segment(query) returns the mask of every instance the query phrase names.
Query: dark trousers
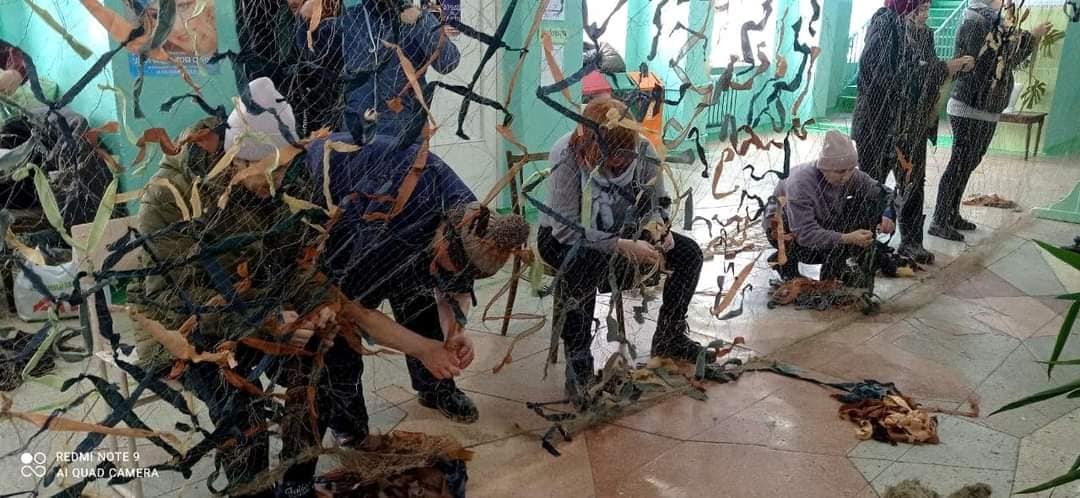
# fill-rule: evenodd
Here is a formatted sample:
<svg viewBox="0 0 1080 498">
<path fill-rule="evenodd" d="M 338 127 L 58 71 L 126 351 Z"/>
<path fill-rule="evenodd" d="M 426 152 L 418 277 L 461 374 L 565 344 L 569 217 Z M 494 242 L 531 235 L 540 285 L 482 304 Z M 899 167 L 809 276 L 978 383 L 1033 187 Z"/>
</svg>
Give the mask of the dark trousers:
<svg viewBox="0 0 1080 498">
<path fill-rule="evenodd" d="M 896 180 L 899 199 L 898 223 L 903 243 L 915 243 L 921 245 L 923 237 L 926 165 L 927 140 L 923 138 L 912 143 L 900 143 L 898 146 L 912 166 L 912 170 L 909 175 L 901 166 L 892 140 L 869 144 L 865 148 L 859 143 L 859 168 L 884 186 L 890 171 Z"/>
<path fill-rule="evenodd" d="M 415 288 L 410 291 L 389 296 L 389 300 L 395 320 L 404 327 L 426 338 L 442 342 L 445 338 L 439 318 L 436 301 L 432 289 Z M 421 393 L 447 389 L 456 389 L 456 385 L 452 379 L 439 380 L 428 370 L 424 366 L 420 360 L 411 356 L 407 356 L 406 361 L 414 390 Z"/>
<path fill-rule="evenodd" d="M 954 142 L 950 160 L 940 181 L 936 207 L 932 222 L 937 225 L 950 226 L 959 217 L 959 206 L 971 175 L 981 162 L 987 151 L 996 131 L 997 123 L 950 116 L 954 137 Z"/>
<path fill-rule="evenodd" d="M 894 171 L 897 181 L 897 195 L 899 211 L 899 227 L 902 243 L 921 246 L 923 242 L 925 190 L 927 155 L 927 139 L 921 137 L 912 144 L 901 144 L 900 148 L 912 166 L 910 173 L 904 171 L 898 167 Z"/>
<path fill-rule="evenodd" d="M 631 287 L 635 267 L 623 257 L 581 247 L 571 256 L 572 246 L 561 243 L 553 236 L 551 227 L 540 227 L 538 245 L 541 257 L 549 264 L 558 267 L 562 276 L 557 282 L 554 291 L 555 307 L 563 316 L 554 318 L 555 325 L 562 323 L 560 335 L 563 340 L 568 366 L 579 375 L 595 371 L 590 348 L 592 340 L 592 328 L 597 291 L 602 288 L 607 289 L 610 276 L 614 276 L 616 285 L 623 289 Z M 685 318 L 699 279 L 703 261 L 701 249 L 694 240 L 673 232 L 675 246 L 665 254 L 666 269 L 673 272 L 668 277 L 663 290 L 663 300 L 659 313 L 656 335 L 662 336 L 679 330 L 674 327 Z"/>
<path fill-rule="evenodd" d="M 294 458 L 310 446 L 321 445 L 322 437 L 328 427 L 361 440 L 366 437 L 368 417 L 362 391 L 363 365 L 360 354 L 352 350 L 343 339 L 338 339 L 324 357 L 324 368 L 316 373 L 311 359 L 291 358 L 276 358 L 276 363 L 269 373 L 274 382 L 286 388 L 285 414 L 281 424 L 283 448 L 282 459 Z M 233 427 L 239 442 L 229 450 L 217 450 L 216 457 L 224 469 L 230 488 L 250 482 L 269 467 L 269 434 L 264 427 L 249 437 L 240 437 L 245 431 L 254 430 L 271 419 L 269 403 L 244 392 L 225 381 L 217 364 L 196 363 L 188 366 L 181 378 L 183 385 L 205 403 L 215 427 Z M 312 460 L 289 467 L 280 488 L 289 497 L 314 497 L 314 478 L 317 460 Z M 258 352 L 240 345 L 236 354 L 238 366 L 233 370 L 246 378 L 265 357 Z M 306 389 L 315 375 L 317 420 L 311 420 Z M 268 490 L 256 495 L 262 497 L 274 496 L 274 491 Z"/>
</svg>

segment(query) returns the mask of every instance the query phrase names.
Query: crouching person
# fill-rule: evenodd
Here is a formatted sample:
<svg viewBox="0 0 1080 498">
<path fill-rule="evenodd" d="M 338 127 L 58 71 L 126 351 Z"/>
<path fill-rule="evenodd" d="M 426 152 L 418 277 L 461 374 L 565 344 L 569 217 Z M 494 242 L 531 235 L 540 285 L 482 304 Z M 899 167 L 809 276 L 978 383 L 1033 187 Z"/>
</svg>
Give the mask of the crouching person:
<svg viewBox="0 0 1080 498">
<path fill-rule="evenodd" d="M 636 269 L 656 265 L 663 259 L 664 269 L 671 272 L 664 286 L 662 304 L 652 345 L 652 355 L 694 361 L 703 347 L 688 337 L 686 314 L 697 285 L 703 261 L 702 250 L 692 239 L 657 227 L 667 227 L 666 208 L 671 202 L 666 192 L 656 153 L 648 141 L 632 129 L 613 122 L 611 118 L 628 118 L 626 105 L 611 98 L 600 98 L 589 102 L 583 113 L 585 118 L 601 124 L 599 137 L 592 128 L 583 125 L 555 142 L 550 153 L 552 164 L 548 205 L 555 216 L 545 213 L 540 220 L 538 244 L 541 257 L 561 272 L 554 290 L 557 309 L 565 315 L 553 319 L 564 342 L 567 361 L 567 395 L 577 401 L 596 373 L 590 348 L 597 289 L 607 289 L 612 280 L 622 288 L 630 288 Z M 645 240 L 644 231 L 657 234 L 656 240 Z M 588 206 L 589 218 L 583 219 L 583 206 Z M 603 150 L 602 141 L 606 146 L 606 159 Z"/>
<path fill-rule="evenodd" d="M 202 120 L 186 131 L 181 154 L 166 157 L 148 185 L 137 220 L 155 266 L 169 270 L 151 277 L 131 296 L 141 327 L 135 332 L 142 366 L 159 375 L 177 375 L 182 384 L 205 404 L 214 427 L 215 454 L 229 483 L 224 492 L 235 495 L 314 497 L 314 458 L 288 467 L 280 483 L 262 484 L 270 462 L 268 424 L 280 422 L 283 462 L 321 444 L 322 434 L 328 427 L 348 442 L 362 443 L 367 435 L 367 416 L 362 395 L 360 355 L 343 323 L 354 325 L 381 344 L 415 356 L 439 378 L 450 378 L 467 366 L 471 357 L 446 349 L 441 342 L 420 337 L 377 312 L 349 305 L 310 261 L 309 252 L 323 241 L 321 233 L 306 222 L 321 224 L 317 210 L 294 211 L 287 199 L 312 199 L 321 186 L 305 166 L 306 149 L 296 145 L 293 111 L 266 77 L 250 82 L 251 101 L 269 112 L 251 113 L 241 103 L 225 124 L 215 117 Z M 155 326 L 182 331 L 198 351 L 217 352 L 235 343 L 234 364 L 210 362 L 178 363 L 148 331 Z M 258 394 L 272 387 L 261 380 L 264 373 L 273 383 L 286 388 L 285 416 L 274 418 L 272 398 Z M 278 342 L 298 354 L 271 354 L 244 339 Z M 217 163 L 235 146 L 236 155 L 221 173 L 209 178 Z M 308 390 L 315 386 L 318 421 L 310 420 Z M 311 357 L 321 351 L 326 366 L 317 369 Z M 276 157 L 276 168 L 268 178 L 266 171 Z M 224 194 L 228 200 L 223 209 L 217 205 Z M 472 351 L 465 340 L 459 350 Z"/>
<path fill-rule="evenodd" d="M 798 264 L 822 265 L 821 280 L 839 279 L 853 285 L 859 282 L 860 273 L 848 271 L 848 259 L 861 257 L 875 242 L 875 230 L 890 234 L 895 230 L 895 214 L 891 192 L 856 167 L 858 158 L 854 143 L 839 132 L 829 131 L 826 136 L 820 159 L 793 168 L 789 177 L 779 182 L 765 214 L 767 236 L 772 246 L 779 249 L 779 236 L 784 238 L 787 262 L 777 268 L 784 281 L 799 277 Z M 778 262 L 779 256 L 777 251 L 768 260 L 773 263 Z M 781 220 L 785 229 L 783 234 L 778 233 Z"/>
<path fill-rule="evenodd" d="M 313 142 L 307 162 L 316 179 L 328 174 L 330 200 L 343 211 L 331 232 L 327 250 L 327 267 L 346 296 L 372 311 L 388 300 L 397 323 L 431 340 L 446 341 L 447 347 L 460 353 L 463 365 L 472 360 L 472 350 L 457 318 L 464 318 L 474 300 L 473 281 L 493 276 L 528 238 L 528 226 L 522 216 L 502 216 L 487 210 L 447 163 L 418 144 L 399 145 L 398 137 L 379 135 L 356 152 L 338 152 L 330 144 L 351 142 L 350 133 L 336 133 L 326 141 Z M 433 370 L 423 359 L 410 355 L 406 360 L 411 379 L 421 405 L 438 411 L 444 416 L 457 423 L 473 423 L 479 418 L 478 409 L 465 393 L 458 389 L 450 376 Z M 332 148 L 325 165 L 323 149 Z"/>
</svg>

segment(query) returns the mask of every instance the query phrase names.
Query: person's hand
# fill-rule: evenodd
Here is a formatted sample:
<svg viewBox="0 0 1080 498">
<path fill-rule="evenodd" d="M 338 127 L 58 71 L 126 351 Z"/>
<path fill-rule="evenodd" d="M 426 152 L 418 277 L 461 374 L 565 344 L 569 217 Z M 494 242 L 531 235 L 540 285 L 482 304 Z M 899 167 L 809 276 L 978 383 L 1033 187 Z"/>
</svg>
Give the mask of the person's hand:
<svg viewBox="0 0 1080 498">
<path fill-rule="evenodd" d="M 475 358 L 475 351 L 471 339 L 462 333 L 454 336 L 446 341 L 445 348 L 455 353 L 458 359 L 460 368 L 465 369 L 472 363 Z"/>
<path fill-rule="evenodd" d="M 1031 30 L 1032 36 L 1038 39 L 1041 39 L 1053 28 L 1053 24 L 1050 22 L 1044 22 Z"/>
<path fill-rule="evenodd" d="M 675 242 L 672 233 L 668 232 L 665 236 L 662 243 L 662 249 L 665 253 L 670 251 L 675 247 Z"/>
<path fill-rule="evenodd" d="M 14 70 L 0 70 L 0 94 L 4 95 L 8 95 L 14 92 L 21 84 L 21 74 Z"/>
<path fill-rule="evenodd" d="M 624 257 L 635 263 L 642 264 L 656 264 L 659 260 L 660 254 L 652 245 L 645 241 L 639 240 L 619 239 L 616 245 L 617 252 Z"/>
<path fill-rule="evenodd" d="M 949 74 L 953 75 L 959 72 L 969 72 L 974 68 L 975 60 L 973 56 L 962 56 L 950 60 L 946 62 Z"/>
<path fill-rule="evenodd" d="M 896 228 L 896 224 L 894 220 L 886 217 L 882 217 L 879 228 L 882 233 L 889 234 L 893 234 Z"/>
<path fill-rule="evenodd" d="M 874 236 L 871 231 L 863 229 L 844 234 L 841 237 L 841 243 L 849 245 L 853 245 L 865 248 L 870 246 L 874 240 Z"/>
<path fill-rule="evenodd" d="M 436 341 L 427 340 L 424 347 L 416 357 L 421 361 L 425 368 L 433 374 L 438 380 L 448 380 L 461 374 L 461 362 L 457 351 L 452 351 L 444 347 L 443 343 Z"/>
</svg>

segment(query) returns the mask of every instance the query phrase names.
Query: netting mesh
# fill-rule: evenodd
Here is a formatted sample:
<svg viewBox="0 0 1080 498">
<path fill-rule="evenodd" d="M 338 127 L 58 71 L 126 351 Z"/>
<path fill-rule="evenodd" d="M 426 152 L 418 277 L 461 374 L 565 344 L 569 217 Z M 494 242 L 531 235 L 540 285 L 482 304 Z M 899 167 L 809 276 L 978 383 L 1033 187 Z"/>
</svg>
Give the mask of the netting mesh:
<svg viewBox="0 0 1080 498">
<path fill-rule="evenodd" d="M 48 58 L 30 56 L 28 28 L 1 24 L 0 66 L 20 76 L 10 90 L 0 85 L 5 256 L 6 267 L 21 270 L 52 312 L 32 341 L 9 360 L 33 370 L 60 331 L 56 305 L 81 303 L 88 349 L 123 374 L 121 381 L 99 369 L 97 359 L 67 369 L 48 404 L 20 394 L 0 414 L 14 421 L 6 459 L 50 451 L 43 473 L 19 486 L 74 496 L 99 484 L 123 484 L 135 478 L 110 471 L 123 464 L 95 461 L 99 475 L 71 473 L 72 464 L 52 457 L 59 450 L 87 453 L 112 445 L 106 434 L 140 439 L 138 468 L 180 474 L 186 482 L 154 494 L 267 491 L 276 482 L 310 482 L 318 455 L 336 457 L 317 472 L 357 496 L 420 484 L 430 496 L 455 495 L 457 469 L 443 466 L 469 455 L 453 441 L 403 434 L 354 450 L 322 446 L 329 428 L 339 443 L 364 438 L 368 421 L 362 394 L 391 383 L 365 376 L 360 358 L 381 348 L 363 338 L 364 310 L 389 303 L 394 318 L 406 328 L 457 329 L 467 313 L 448 319 L 435 314 L 437 287 L 454 284 L 431 270 L 441 251 L 436 231 L 468 196 L 421 206 L 409 202 L 443 196 L 443 177 L 468 187 L 491 210 L 511 208 L 584 233 L 590 218 L 570 219 L 551 206 L 552 179 L 566 157 L 548 157 L 549 172 L 527 154 L 545 153 L 566 132 L 605 136 L 613 126 L 637 130 L 649 139 L 651 147 L 623 149 L 601 140 L 594 160 L 599 166 L 620 160 L 650 162 L 666 194 L 640 211 L 623 236 L 662 251 L 664 232 L 675 231 L 687 260 L 698 258 L 692 278 L 658 265 L 634 265 L 625 282 L 622 255 L 600 258 L 578 270 L 605 275 L 594 286 L 612 292 L 589 306 L 585 353 L 605 368 L 603 378 L 618 389 L 593 389 L 596 418 L 610 418 L 641 394 L 611 375 L 630 375 L 631 364 L 606 360 L 622 349 L 644 358 L 654 329 L 723 321 L 748 313 L 751 271 L 821 262 L 843 262 L 831 275 L 867 291 L 857 294 L 872 307 L 875 274 L 891 237 L 879 233 L 886 205 L 894 202 L 892 191 L 842 192 L 861 206 L 840 214 L 831 230 L 881 239 L 879 248 L 855 253 L 827 251 L 820 262 L 790 251 L 783 191 L 774 189 L 799 166 L 823 155 L 820 133 L 836 124 L 807 118 L 830 106 L 814 102 L 813 73 L 824 64 L 839 72 L 847 60 L 823 51 L 819 1 L 583 2 L 573 6 L 557 1 L 409 5 L 396 1 L 163 0 L 126 3 L 120 11 L 94 1 L 26 3 L 73 53 L 88 51 L 86 70 L 59 88 L 51 76 L 68 73 Z M 887 10 L 870 21 L 860 73 L 851 75 L 861 92 L 852 135 L 859 141 L 861 170 L 889 183 L 914 218 L 900 219 L 901 231 L 922 214 L 927 124 L 943 105 L 937 91 L 951 70 L 925 47 L 929 29 Z M 583 278 L 558 261 L 546 277 L 536 233 L 503 272 L 475 285 L 482 297 L 465 330 L 487 329 L 507 319 L 519 333 L 510 347 L 552 324 L 553 359 L 569 314 L 583 309 L 566 282 Z M 240 148 L 227 142 L 231 110 L 239 105 L 252 119 L 271 114 L 274 125 L 248 134 L 250 142 L 280 146 L 266 159 L 240 159 Z M 56 262 L 47 247 L 72 247 L 77 256 L 107 254 L 54 288 L 35 269 Z M 577 85 L 608 84 L 627 112 L 587 119 Z M 579 60 L 571 43 L 554 44 L 545 16 L 581 16 L 586 47 Z M 101 50 L 87 48 L 71 18 L 84 11 L 91 17 L 81 28 L 113 40 Z M 154 79 L 167 71 L 188 83 L 184 90 L 160 99 Z M 530 284 L 535 298 L 500 315 L 505 295 Z M 1010 31 L 996 42 L 1008 58 L 1027 48 L 1022 33 Z M 260 102 L 249 85 L 268 77 L 281 99 Z M 129 311 L 108 306 L 107 289 L 128 286 Z M 106 69 L 114 58 L 131 57 L 131 85 Z M 113 121 L 88 116 L 100 108 L 85 104 L 116 99 Z M 705 353 L 694 354 L 701 379 L 735 380 L 725 369 L 702 373 Z M 122 234 L 105 229 L 108 219 L 140 211 Z M 626 48 L 626 30 L 654 26 L 648 39 Z M 497 372 L 512 360 L 512 351 L 479 359 Z M 684 298 L 689 310 L 674 318 L 658 302 Z M 986 133 L 953 125 L 954 144 Z M 236 47 L 225 48 L 219 30 L 236 31 Z M 537 122 L 532 116 L 552 109 L 559 123 Z M 328 168 L 359 167 L 355 175 L 332 176 Z M 400 364 L 405 360 L 387 353 L 365 359 Z M 522 69 L 540 53 L 542 74 Z M 910 78 L 917 85 L 881 85 L 881 80 Z M 905 240 L 923 239 L 920 220 Z M 831 305 L 830 296 L 816 297 L 810 308 Z M 510 163 L 496 152 L 496 142 L 512 154 Z M 129 253 L 138 253 L 137 264 L 120 264 Z M 423 473 L 437 467 L 445 482 Z M 596 241 L 586 235 L 570 251 Z M 410 358 L 409 370 L 423 370 L 421 362 Z"/>
</svg>

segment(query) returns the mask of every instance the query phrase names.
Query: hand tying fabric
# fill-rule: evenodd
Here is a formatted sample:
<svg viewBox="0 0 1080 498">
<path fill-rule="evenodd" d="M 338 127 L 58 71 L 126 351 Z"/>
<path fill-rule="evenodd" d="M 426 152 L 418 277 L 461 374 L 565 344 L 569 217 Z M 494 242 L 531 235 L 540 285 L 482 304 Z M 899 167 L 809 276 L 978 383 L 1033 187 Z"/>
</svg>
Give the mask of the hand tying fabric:
<svg viewBox="0 0 1080 498">
<path fill-rule="evenodd" d="M 891 234 L 895 233 L 896 225 L 895 221 L 887 217 L 882 217 L 880 223 L 878 227 L 881 232 L 887 234 Z"/>
</svg>

